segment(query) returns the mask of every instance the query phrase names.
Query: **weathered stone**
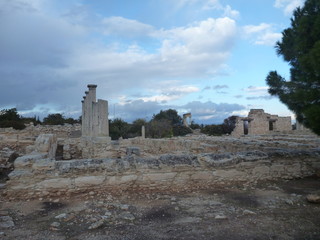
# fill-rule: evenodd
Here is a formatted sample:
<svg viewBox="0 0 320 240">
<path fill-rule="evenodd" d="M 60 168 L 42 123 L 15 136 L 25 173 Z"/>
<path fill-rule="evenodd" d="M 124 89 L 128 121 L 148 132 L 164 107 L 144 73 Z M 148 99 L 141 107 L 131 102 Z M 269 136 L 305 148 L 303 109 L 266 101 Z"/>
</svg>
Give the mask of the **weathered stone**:
<svg viewBox="0 0 320 240">
<path fill-rule="evenodd" d="M 15 225 L 12 218 L 9 216 L 0 216 L 0 228 L 10 228 L 15 226 Z"/>
<path fill-rule="evenodd" d="M 306 195 L 308 196 L 306 197 L 309 202 L 314 203 L 320 203 L 320 194 L 308 194 L 310 195 Z"/>
<path fill-rule="evenodd" d="M 32 169 L 41 171 L 46 170 L 50 170 L 54 169 L 55 164 L 55 160 L 51 159 L 38 159 L 37 161 L 36 159 L 32 166 Z"/>
<path fill-rule="evenodd" d="M 103 219 L 100 220 L 95 222 L 88 227 L 89 230 L 97 229 L 97 228 L 101 227 L 104 223 L 105 220 Z"/>
<path fill-rule="evenodd" d="M 71 179 L 69 178 L 58 178 L 56 179 L 49 179 L 42 181 L 37 184 L 37 188 L 44 189 L 68 189 L 72 186 L 71 183 Z"/>
<path fill-rule="evenodd" d="M 91 186 L 98 185 L 102 184 L 105 179 L 105 177 L 103 176 L 82 176 L 84 177 L 79 177 L 75 178 L 75 186 L 78 187 L 86 187 Z"/>
<path fill-rule="evenodd" d="M 14 165 L 15 169 L 27 168 L 32 166 L 32 164 L 37 160 L 44 159 L 48 156 L 45 154 L 35 154 L 33 155 L 27 155 L 19 157 L 15 160 Z"/>
</svg>

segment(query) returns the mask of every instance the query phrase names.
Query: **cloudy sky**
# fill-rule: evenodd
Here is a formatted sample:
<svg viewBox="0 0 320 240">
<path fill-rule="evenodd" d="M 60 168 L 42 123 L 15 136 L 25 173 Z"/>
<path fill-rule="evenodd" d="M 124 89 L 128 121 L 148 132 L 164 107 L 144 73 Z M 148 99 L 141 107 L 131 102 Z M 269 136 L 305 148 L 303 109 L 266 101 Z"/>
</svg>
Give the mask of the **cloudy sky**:
<svg viewBox="0 0 320 240">
<path fill-rule="evenodd" d="M 62 113 L 66 116 L 79 117 L 81 113 L 81 101 L 87 84 L 97 84 L 97 98 L 109 100 L 109 118 L 119 117 L 129 122 L 137 118 L 151 119 L 153 114 L 165 109 L 174 108 L 181 114 L 191 112 L 196 123 L 219 123 L 225 118 L 231 115 L 246 115 L 251 108 L 263 108 L 267 112 L 284 116 L 292 114 L 278 99 L 268 95 L 265 79 L 269 71 L 276 70 L 285 77 L 289 77 L 289 66 L 276 53 L 274 48 L 275 42 L 281 38 L 281 32 L 290 25 L 290 19 L 293 9 L 304 4 L 302 0 L 103 0 L 0 0 L 0 109 L 16 107 L 21 115 L 44 117 L 50 113 Z"/>
</svg>

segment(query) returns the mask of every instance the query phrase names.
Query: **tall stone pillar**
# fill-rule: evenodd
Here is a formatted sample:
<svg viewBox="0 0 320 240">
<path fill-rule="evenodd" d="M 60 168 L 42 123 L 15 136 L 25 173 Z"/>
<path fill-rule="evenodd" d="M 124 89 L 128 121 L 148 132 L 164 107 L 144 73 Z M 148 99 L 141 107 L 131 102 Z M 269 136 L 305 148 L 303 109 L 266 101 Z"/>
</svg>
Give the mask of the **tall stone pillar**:
<svg viewBox="0 0 320 240">
<path fill-rule="evenodd" d="M 82 137 L 93 137 L 95 138 L 100 137 L 109 137 L 108 106 L 108 102 L 100 99 L 96 102 L 96 91 L 97 85 L 90 84 L 88 85 L 89 91 L 85 91 L 86 96 L 82 97 L 85 99 L 82 102 Z"/>
</svg>

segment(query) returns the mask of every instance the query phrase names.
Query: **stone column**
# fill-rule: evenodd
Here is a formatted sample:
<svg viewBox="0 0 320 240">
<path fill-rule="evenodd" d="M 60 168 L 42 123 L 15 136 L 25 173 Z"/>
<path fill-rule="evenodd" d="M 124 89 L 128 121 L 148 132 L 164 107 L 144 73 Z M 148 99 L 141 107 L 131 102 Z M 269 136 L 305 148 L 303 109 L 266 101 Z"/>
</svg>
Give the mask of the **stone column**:
<svg viewBox="0 0 320 240">
<path fill-rule="evenodd" d="M 109 132 L 108 117 L 108 102 L 104 100 L 99 99 L 98 102 L 97 117 L 98 115 L 97 121 L 98 119 L 98 136 L 109 136 Z"/>
<path fill-rule="evenodd" d="M 88 136 L 94 136 L 94 130 L 93 126 L 94 126 L 93 120 L 94 112 L 93 107 L 93 103 L 96 102 L 96 89 L 97 85 L 91 84 L 87 85 L 88 89 L 89 87 L 88 97 L 87 95 L 88 101 L 87 111 L 88 117 Z"/>
</svg>

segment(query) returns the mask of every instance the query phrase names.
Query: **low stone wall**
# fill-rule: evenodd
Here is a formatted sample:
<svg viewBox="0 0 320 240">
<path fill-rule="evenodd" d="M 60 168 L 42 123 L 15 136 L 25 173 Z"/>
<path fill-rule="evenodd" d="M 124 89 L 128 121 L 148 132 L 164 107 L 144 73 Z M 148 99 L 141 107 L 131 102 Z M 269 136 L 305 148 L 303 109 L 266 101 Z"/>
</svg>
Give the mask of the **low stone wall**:
<svg viewBox="0 0 320 240">
<path fill-rule="evenodd" d="M 70 194 L 83 191 L 111 191 L 150 190 L 160 191 L 164 190 L 181 191 L 198 187 L 207 188 L 221 184 L 236 184 L 240 182 L 246 182 L 251 183 L 260 180 L 270 180 L 282 178 L 287 179 L 310 176 L 320 169 L 320 149 L 298 150 L 279 150 L 265 152 L 259 151 L 249 151 L 233 153 L 223 153 L 181 154 L 177 155 L 171 154 L 166 154 L 151 158 L 143 158 L 133 155 L 120 159 L 89 159 L 62 161 L 53 160 L 42 154 L 19 157 L 15 162 L 15 170 L 9 174 L 11 180 L 7 182 L 6 190 L 2 193 L 8 197 L 31 197 L 54 196 L 64 194 Z"/>
</svg>

